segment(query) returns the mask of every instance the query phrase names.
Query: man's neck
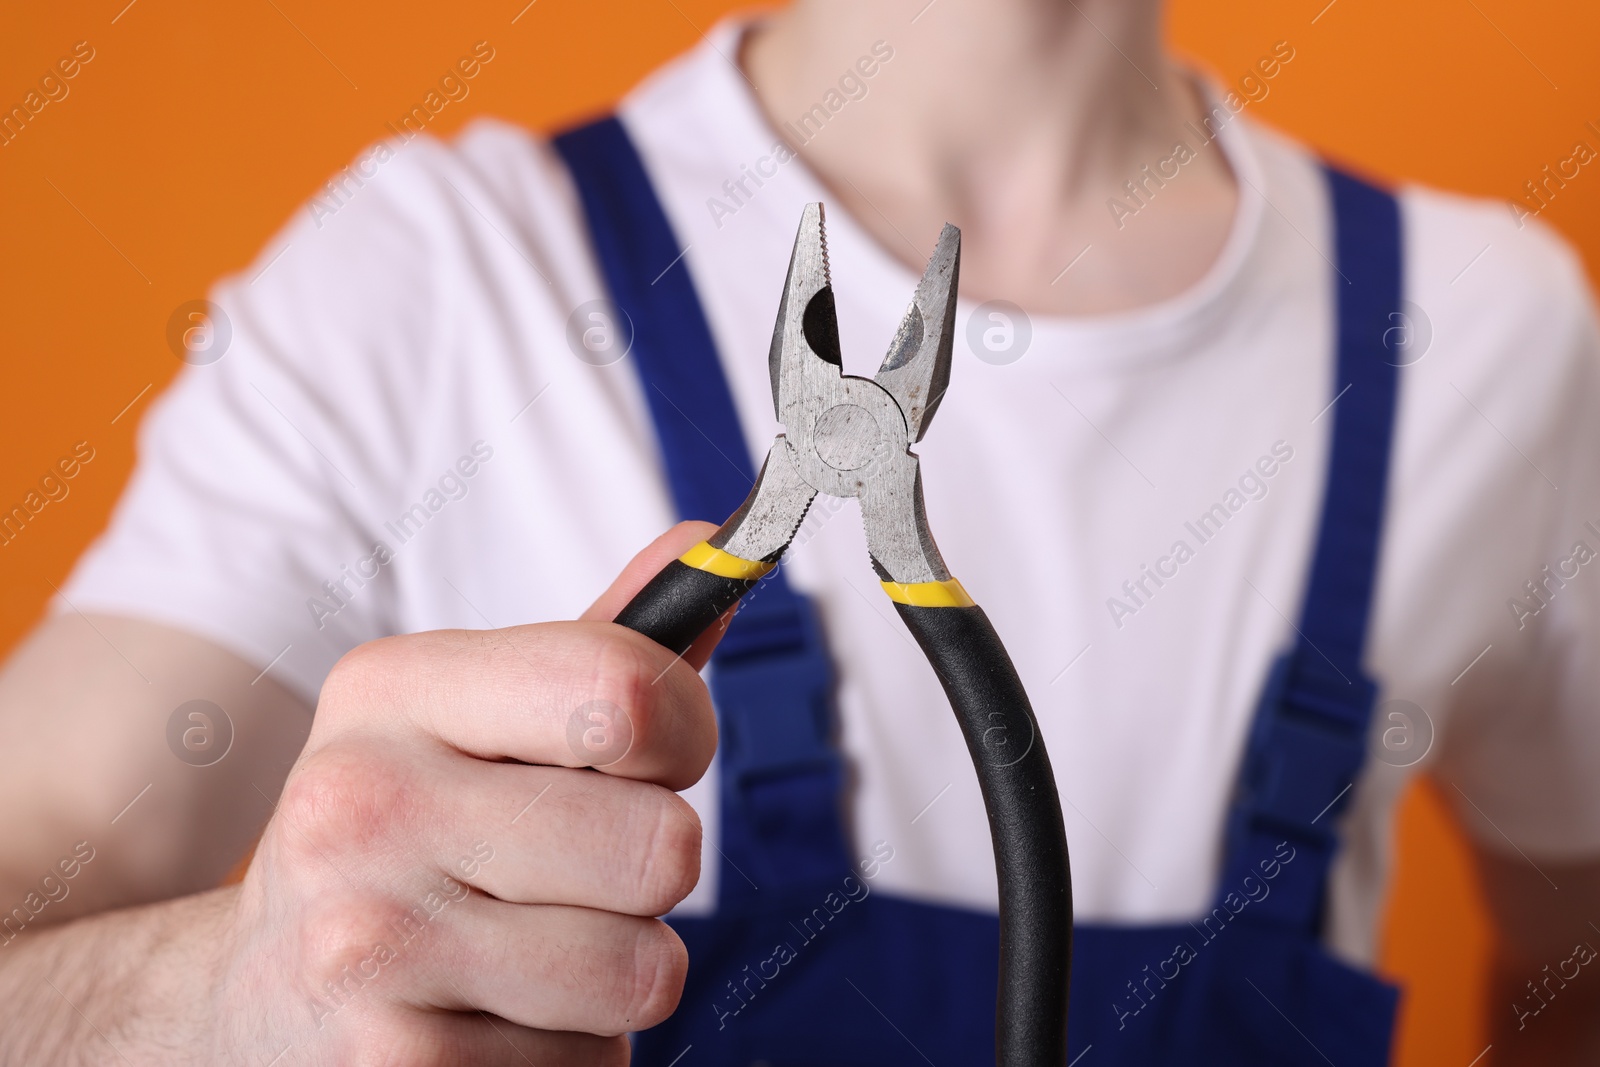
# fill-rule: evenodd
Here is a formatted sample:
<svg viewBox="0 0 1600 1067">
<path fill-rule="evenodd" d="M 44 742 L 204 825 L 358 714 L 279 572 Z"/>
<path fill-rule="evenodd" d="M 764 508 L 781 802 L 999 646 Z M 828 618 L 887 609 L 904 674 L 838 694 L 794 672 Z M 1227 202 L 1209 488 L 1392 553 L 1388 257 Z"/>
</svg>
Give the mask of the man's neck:
<svg viewBox="0 0 1600 1067">
<path fill-rule="evenodd" d="M 1169 298 L 1195 283 L 1216 259 L 1227 237 L 1238 196 L 1233 176 L 1220 151 L 1204 149 L 1148 199 L 1136 218 L 1114 218 L 1107 201 L 1124 193 L 1124 183 L 1171 156 L 1177 141 L 1195 141 L 1183 126 L 1204 113 L 1198 94 L 1160 47 L 1160 0 L 937 0 L 923 11 L 894 0 L 801 0 L 749 35 L 741 60 L 774 127 L 810 110 L 881 39 L 894 53 L 865 84 L 867 92 L 796 148 L 841 205 L 896 258 L 918 271 L 945 220 L 963 229 L 962 289 L 975 300 L 1005 298 L 1035 312 L 1079 314 L 1124 310 Z"/>
</svg>

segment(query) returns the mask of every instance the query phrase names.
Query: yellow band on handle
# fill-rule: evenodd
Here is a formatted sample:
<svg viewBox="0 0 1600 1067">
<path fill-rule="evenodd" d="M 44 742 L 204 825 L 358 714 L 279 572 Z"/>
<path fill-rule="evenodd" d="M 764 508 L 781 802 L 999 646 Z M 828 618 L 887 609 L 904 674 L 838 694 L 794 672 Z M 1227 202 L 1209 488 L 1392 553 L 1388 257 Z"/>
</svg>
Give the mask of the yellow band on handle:
<svg viewBox="0 0 1600 1067">
<path fill-rule="evenodd" d="M 976 605 L 957 579 L 916 583 L 880 582 L 882 586 L 893 602 L 915 607 L 970 607 Z"/>
<path fill-rule="evenodd" d="M 679 557 L 679 561 L 690 567 L 727 578 L 747 581 L 757 579 L 769 572 L 775 564 L 761 561 L 751 561 L 729 554 L 702 541 Z"/>
</svg>

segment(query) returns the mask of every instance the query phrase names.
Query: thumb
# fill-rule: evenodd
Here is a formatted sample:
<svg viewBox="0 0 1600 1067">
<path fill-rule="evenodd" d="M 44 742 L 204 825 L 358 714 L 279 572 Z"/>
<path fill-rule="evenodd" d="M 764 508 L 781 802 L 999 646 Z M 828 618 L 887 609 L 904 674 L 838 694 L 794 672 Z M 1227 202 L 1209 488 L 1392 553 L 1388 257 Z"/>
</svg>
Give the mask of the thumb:
<svg viewBox="0 0 1600 1067">
<path fill-rule="evenodd" d="M 719 528 L 712 523 L 701 521 L 686 521 L 679 523 L 658 537 L 631 560 L 609 587 L 580 618 L 586 621 L 611 621 L 656 574 L 694 545 L 710 537 Z M 724 631 L 737 605 L 693 644 L 683 658 L 697 671 L 703 667 Z"/>
</svg>

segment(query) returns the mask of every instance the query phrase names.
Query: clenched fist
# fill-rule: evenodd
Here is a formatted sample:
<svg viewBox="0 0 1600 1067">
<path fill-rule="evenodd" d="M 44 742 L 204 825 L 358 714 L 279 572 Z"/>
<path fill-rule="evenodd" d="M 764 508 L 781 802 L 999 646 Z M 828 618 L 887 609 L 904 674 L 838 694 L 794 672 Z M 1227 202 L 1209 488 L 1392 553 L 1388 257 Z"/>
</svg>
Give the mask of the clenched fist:
<svg viewBox="0 0 1600 1067">
<path fill-rule="evenodd" d="M 716 728 L 708 692 L 698 674 L 714 636 L 682 658 L 609 620 L 655 571 L 709 530 L 685 523 L 644 551 L 582 620 L 487 632 L 441 631 L 385 639 L 359 647 L 337 664 L 324 685 L 312 730 L 241 887 L 219 923 L 210 1006 L 215 1044 L 200 1062 L 248 1062 L 290 1064 L 623 1064 L 629 1059 L 626 1032 L 660 1023 L 677 1005 L 686 973 L 686 949 L 659 917 L 692 890 L 700 870 L 701 827 L 694 811 L 675 794 L 702 776 L 716 747 Z M 265 1053 L 239 1060 L 241 1047 Z"/>
</svg>

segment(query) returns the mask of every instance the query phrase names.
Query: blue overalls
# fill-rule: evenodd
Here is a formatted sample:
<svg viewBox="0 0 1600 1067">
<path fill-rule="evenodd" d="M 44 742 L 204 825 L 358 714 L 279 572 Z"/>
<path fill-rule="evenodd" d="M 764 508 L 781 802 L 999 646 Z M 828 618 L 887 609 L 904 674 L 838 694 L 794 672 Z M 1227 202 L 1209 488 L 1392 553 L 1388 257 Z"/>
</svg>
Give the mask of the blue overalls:
<svg viewBox="0 0 1600 1067">
<path fill-rule="evenodd" d="M 1391 195 L 1328 168 L 1337 246 L 1337 369 L 1330 469 L 1298 638 L 1271 670 L 1248 739 L 1226 831 L 1220 888 L 1214 910 L 1187 923 L 1150 927 L 1077 925 L 1068 1055 L 1074 1067 L 1181 1064 L 1374 1066 L 1387 1063 L 1397 990 L 1330 957 L 1319 941 L 1328 871 L 1338 844 L 1332 827 L 1360 772 L 1376 688 L 1361 668 L 1381 527 L 1397 382 L 1382 339 L 1402 291 L 1398 207 Z M 720 725 L 720 868 L 714 916 L 669 919 L 690 950 L 690 973 L 679 1010 L 669 1021 L 635 1038 L 635 1062 L 646 1067 L 868 1067 L 925 1061 L 939 1066 L 993 1064 L 998 927 L 995 915 L 893 898 L 877 890 L 811 922 L 820 903 L 846 895 L 857 859 L 842 820 L 840 755 L 832 742 L 830 662 L 812 609 L 787 583 L 780 566 L 747 598 L 712 660 L 711 685 Z M 632 143 L 618 120 L 607 118 L 561 135 L 554 141 L 574 176 L 610 295 L 633 321 L 635 357 L 679 514 L 719 522 L 741 505 L 755 474 L 709 329 L 686 267 L 673 266 L 681 251 Z"/>
</svg>

